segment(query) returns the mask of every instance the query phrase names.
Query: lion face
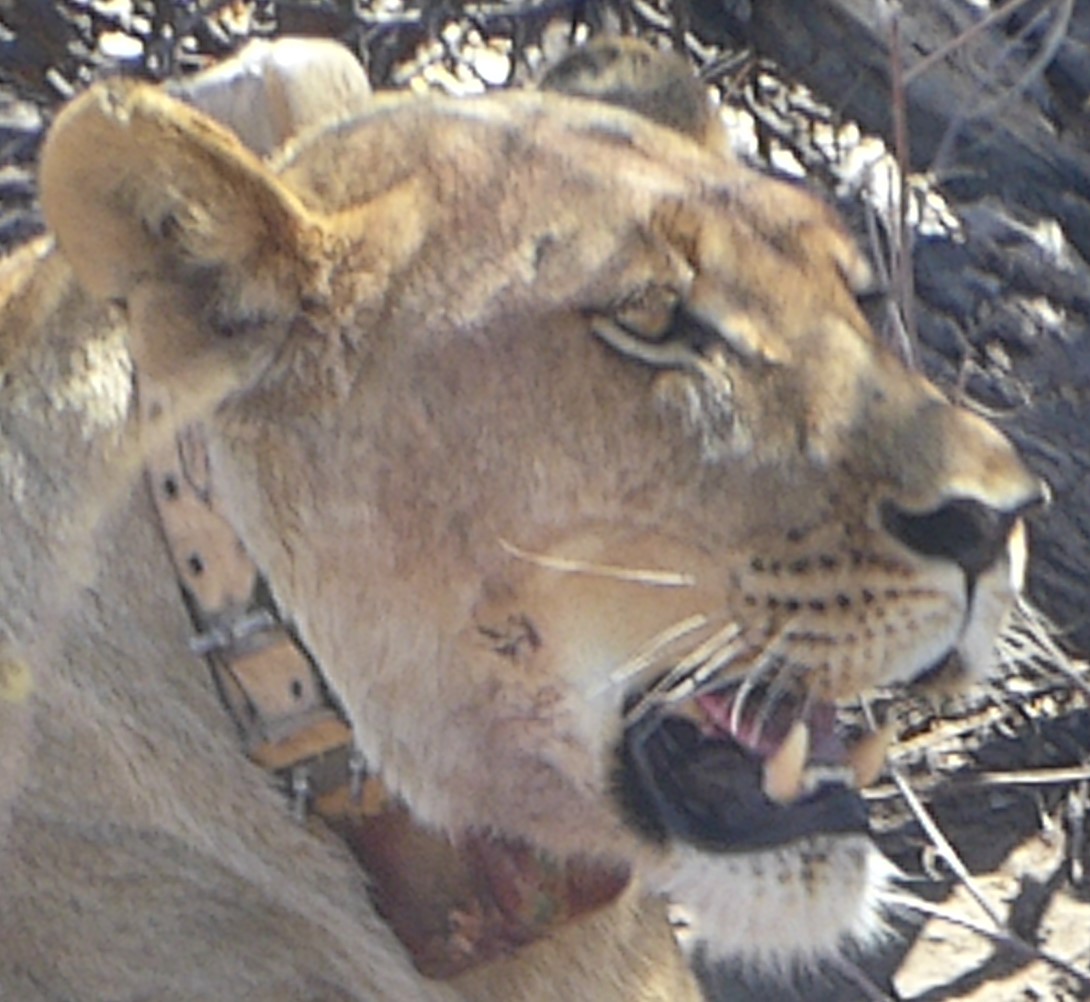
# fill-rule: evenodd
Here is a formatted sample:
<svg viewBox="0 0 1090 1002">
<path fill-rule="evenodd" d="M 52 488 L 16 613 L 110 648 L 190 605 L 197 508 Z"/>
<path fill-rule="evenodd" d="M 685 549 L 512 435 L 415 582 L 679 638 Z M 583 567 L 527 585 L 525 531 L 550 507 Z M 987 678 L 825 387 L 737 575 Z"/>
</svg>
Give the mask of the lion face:
<svg viewBox="0 0 1090 1002">
<path fill-rule="evenodd" d="M 987 671 L 994 639 L 1022 583 L 1021 515 L 1041 491 L 1003 436 L 905 369 L 871 336 L 851 294 L 863 271 L 849 242 L 821 205 L 625 112 L 553 95 L 516 95 L 473 102 L 394 101 L 289 150 L 272 175 L 209 122 L 152 92 L 114 86 L 80 98 L 58 122 L 43 156 L 43 202 L 62 249 L 94 292 L 126 302 L 136 364 L 211 420 L 216 477 L 245 540 L 351 715 L 364 754 L 425 821 L 454 835 L 474 828 L 526 839 L 549 853 L 615 859 L 696 913 L 701 933 L 730 947 L 765 936 L 770 957 L 819 951 L 871 926 L 879 872 L 854 782 L 871 751 L 844 747 L 834 705 L 874 686 L 972 678 Z"/>
</svg>

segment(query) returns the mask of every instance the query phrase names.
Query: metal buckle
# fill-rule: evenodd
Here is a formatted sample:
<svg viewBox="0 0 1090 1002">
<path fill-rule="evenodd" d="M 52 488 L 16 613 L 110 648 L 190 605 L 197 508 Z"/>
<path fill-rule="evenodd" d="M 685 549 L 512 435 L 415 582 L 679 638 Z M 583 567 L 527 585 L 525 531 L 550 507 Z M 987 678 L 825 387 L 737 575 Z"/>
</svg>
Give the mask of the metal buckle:
<svg viewBox="0 0 1090 1002">
<path fill-rule="evenodd" d="M 272 612 L 264 608 L 259 608 L 235 617 L 226 618 L 211 625 L 208 629 L 194 635 L 189 642 L 190 651 L 199 656 L 205 656 L 230 650 L 245 640 L 278 625 L 278 620 Z"/>
<path fill-rule="evenodd" d="M 363 781 L 367 773 L 365 760 L 359 748 L 353 745 L 348 761 L 349 779 L 349 789 L 350 801 L 355 804 L 362 802 Z"/>
<path fill-rule="evenodd" d="M 296 821 L 301 824 L 305 823 L 309 811 L 310 789 L 309 768 L 305 765 L 299 765 L 292 769 L 290 780 L 291 814 Z"/>
</svg>

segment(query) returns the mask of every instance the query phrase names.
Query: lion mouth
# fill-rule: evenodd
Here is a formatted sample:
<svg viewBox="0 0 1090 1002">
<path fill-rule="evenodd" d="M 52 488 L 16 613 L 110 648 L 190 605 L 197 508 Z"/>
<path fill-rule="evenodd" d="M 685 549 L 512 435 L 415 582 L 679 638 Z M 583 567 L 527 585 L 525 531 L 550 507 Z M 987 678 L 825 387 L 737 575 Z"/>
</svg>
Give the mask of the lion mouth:
<svg viewBox="0 0 1090 1002">
<path fill-rule="evenodd" d="M 743 683 L 734 683 L 680 702 L 651 708 L 626 730 L 621 757 L 621 795 L 635 824 L 660 840 L 673 836 L 713 852 L 743 852 L 775 847 L 816 835 L 868 833 L 867 809 L 858 789 L 872 781 L 884 761 L 886 734 L 872 734 L 849 745 L 839 736 L 835 704 L 778 695 L 774 702 L 746 689 Z"/>
</svg>

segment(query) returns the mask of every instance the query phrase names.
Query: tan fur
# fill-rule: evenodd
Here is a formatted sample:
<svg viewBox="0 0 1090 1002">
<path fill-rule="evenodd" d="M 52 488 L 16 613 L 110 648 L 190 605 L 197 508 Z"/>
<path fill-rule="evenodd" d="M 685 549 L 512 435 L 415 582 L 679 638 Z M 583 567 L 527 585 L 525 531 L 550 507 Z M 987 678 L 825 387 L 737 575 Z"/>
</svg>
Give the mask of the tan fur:
<svg viewBox="0 0 1090 1002">
<path fill-rule="evenodd" d="M 131 414 L 131 369 L 122 316 L 83 295 L 66 263 L 41 239 L 0 264 L 0 524 L 4 525 L 0 599 L 0 997 L 24 1000 L 51 998 L 262 999 L 453 998 L 454 992 L 422 983 L 370 906 L 363 876 L 336 844 L 285 823 L 282 804 L 263 775 L 239 756 L 235 737 L 204 671 L 187 648 L 188 624 L 144 486 L 135 476 L 140 449 Z M 281 91 L 305 92 L 307 69 L 297 64 Z M 245 56 L 219 73 L 247 72 Z"/>
<path fill-rule="evenodd" d="M 579 996 L 590 980 L 602 987 L 601 998 L 694 998 L 695 987 L 655 903 L 625 897 L 615 908 L 539 947 L 512 969 L 503 964 L 459 989 L 422 980 L 369 902 L 364 876 L 335 840 L 298 829 L 264 774 L 246 762 L 204 667 L 186 648 L 189 625 L 138 469 L 141 439 L 131 420 L 131 363 L 123 342 L 124 316 L 83 296 L 63 259 L 43 239 L 0 264 L 0 424 L 0 515 L 5 543 L 0 578 L 0 861 L 3 889 L 0 917 L 0 996 L 29 1001 L 63 994 L 88 999 L 348 999 L 551 998 L 555 989 Z M 279 90 L 310 89 L 307 74 L 279 80 Z M 226 116 L 255 114 L 249 101 L 219 109 Z M 189 100 L 204 101 L 200 86 L 186 88 Z M 217 70 L 217 82 L 237 68 Z"/>
<path fill-rule="evenodd" d="M 969 629 L 960 571 L 905 548 L 881 528 L 876 505 L 887 498 L 921 512 L 959 495 L 1014 511 L 1037 490 L 1003 437 L 905 370 L 873 341 L 850 294 L 866 271 L 833 218 L 820 204 L 626 112 L 556 95 L 511 95 L 472 102 L 383 100 L 356 122 L 296 142 L 271 171 L 208 120 L 148 89 L 117 84 L 92 90 L 61 115 L 45 150 L 41 180 L 47 216 L 78 277 L 99 296 L 124 301 L 134 360 L 211 421 L 216 482 L 249 546 L 347 707 L 367 757 L 425 821 L 452 834 L 474 826 L 525 838 L 561 858 L 577 852 L 630 863 L 639 878 L 619 904 L 506 961 L 441 987 L 419 979 L 368 906 L 362 877 L 332 840 L 297 829 L 240 754 L 201 667 L 184 650 L 185 622 L 142 491 L 115 487 L 132 442 L 121 318 L 83 297 L 58 256 L 37 248 L 6 267 L 0 346 L 5 430 L 3 524 L 16 526 L 14 557 L 3 569 L 0 616 L 12 652 L 34 672 L 34 752 L 20 771 L 4 853 L 6 907 L 0 913 L 0 983 L 20 997 L 292 998 L 695 999 L 698 991 L 668 930 L 658 889 L 689 894 L 701 871 L 689 848 L 650 845 L 625 822 L 610 791 L 625 698 L 648 683 L 633 659 L 667 627 L 703 616 L 690 644 L 735 621 L 753 649 L 776 647 L 809 666 L 807 684 L 826 699 L 912 678 L 955 646 L 968 673 L 982 673 L 1016 586 L 1004 557 L 979 578 Z M 726 890 L 742 914 L 784 915 L 785 935 L 759 927 L 737 947 L 758 956 L 779 936 L 786 954 L 810 952 L 806 915 L 858 911 L 868 890 L 866 845 L 853 838 L 729 858 Z M 673 343 L 664 326 L 680 302 L 713 334 L 700 352 Z M 71 556 L 91 550 L 67 597 L 55 593 Z M 122 500 L 86 545 L 97 504 L 112 489 Z M 77 384 L 88 392 L 66 410 L 60 389 Z"/>
<path fill-rule="evenodd" d="M 30 1002 L 63 994 L 94 1000 L 140 997 L 193 1002 L 213 998 L 296 1001 L 553 998 L 556 989 L 576 996 L 592 983 L 599 998 L 665 1000 L 697 997 L 656 902 L 627 897 L 614 908 L 560 934 L 519 959 L 469 977 L 464 989 L 423 980 L 370 904 L 363 872 L 335 839 L 298 827 L 260 769 L 246 762 L 204 666 L 185 644 L 191 631 L 143 482 L 130 476 L 140 437 L 129 419 L 129 381 L 116 326 L 77 289 L 63 260 L 38 243 L 4 265 L 5 295 L 0 298 L 4 436 L 0 443 L 5 558 L 0 565 L 3 690 L 0 694 L 0 862 L 4 906 L 0 911 L 0 996 Z M 113 512 L 100 521 L 100 507 L 111 497 Z"/>
</svg>

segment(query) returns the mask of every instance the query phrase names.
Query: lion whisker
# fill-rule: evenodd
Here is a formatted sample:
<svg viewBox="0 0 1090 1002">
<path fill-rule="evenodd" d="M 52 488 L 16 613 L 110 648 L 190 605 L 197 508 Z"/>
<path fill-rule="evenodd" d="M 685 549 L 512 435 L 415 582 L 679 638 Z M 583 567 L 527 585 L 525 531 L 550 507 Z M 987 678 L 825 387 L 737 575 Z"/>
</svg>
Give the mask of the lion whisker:
<svg viewBox="0 0 1090 1002">
<path fill-rule="evenodd" d="M 663 689 L 662 698 L 658 702 L 676 702 L 710 691 L 720 684 L 722 674 L 739 656 L 747 651 L 747 645 L 741 638 L 741 629 L 732 622 L 704 645 L 710 650 L 701 649 L 699 659 L 692 655 L 665 678 L 652 695 Z M 713 647 L 712 642 L 720 640 L 724 642 Z"/>
<path fill-rule="evenodd" d="M 770 671 L 775 672 L 782 662 L 776 659 L 783 657 L 777 649 L 788 629 L 785 625 L 773 636 L 754 665 L 750 668 L 742 682 L 732 704 L 730 726 L 732 730 L 738 730 L 741 725 L 745 703 L 751 697 L 760 679 Z"/>
<path fill-rule="evenodd" d="M 644 694 L 626 716 L 626 724 L 637 722 L 651 707 L 682 700 L 699 691 L 725 665 L 732 661 L 744 647 L 738 642 L 741 632 L 740 625 L 731 621 L 702 642 L 676 664 Z M 708 621 L 705 617 L 702 626 Z"/>
<path fill-rule="evenodd" d="M 693 587 L 697 581 L 694 576 L 685 573 L 652 569 L 627 567 L 535 553 L 523 549 L 502 538 L 497 540 L 506 553 L 516 558 L 550 570 L 566 573 L 580 574 L 658 587 Z"/>
<path fill-rule="evenodd" d="M 798 677 L 800 666 L 787 660 L 781 660 L 772 667 L 770 682 L 766 689 L 765 696 L 756 720 L 756 739 L 759 740 L 778 703 L 782 700 L 788 699 L 793 694 Z"/>
<path fill-rule="evenodd" d="M 640 674 L 655 663 L 669 646 L 708 624 L 708 618 L 701 614 L 696 614 L 671 625 L 656 634 L 620 665 L 608 675 L 607 685 L 617 685 L 626 682 L 633 677 Z M 607 687 L 603 686 L 601 692 Z"/>
<path fill-rule="evenodd" d="M 722 671 L 734 661 L 739 653 L 745 651 L 746 647 L 740 636 L 741 631 L 738 627 L 720 648 L 692 673 L 691 680 L 697 692 L 709 688 L 718 683 Z"/>
<path fill-rule="evenodd" d="M 673 679 L 693 680 L 699 675 L 707 676 L 705 669 L 710 659 L 716 656 L 725 649 L 733 646 L 741 632 L 740 626 L 732 621 L 703 642 L 678 663 L 654 689 L 669 690 L 674 687 Z"/>
</svg>

